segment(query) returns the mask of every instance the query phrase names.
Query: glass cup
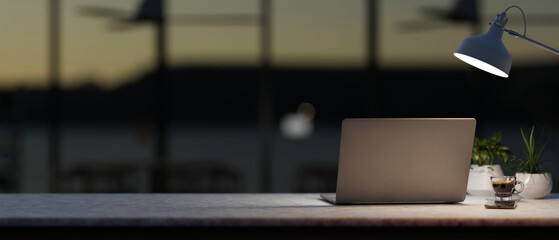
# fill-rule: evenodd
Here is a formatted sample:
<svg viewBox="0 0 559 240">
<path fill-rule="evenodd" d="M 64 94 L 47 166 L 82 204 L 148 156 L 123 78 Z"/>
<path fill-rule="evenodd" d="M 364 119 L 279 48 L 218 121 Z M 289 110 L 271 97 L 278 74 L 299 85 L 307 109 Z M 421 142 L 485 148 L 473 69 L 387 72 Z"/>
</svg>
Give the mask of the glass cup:
<svg viewBox="0 0 559 240">
<path fill-rule="evenodd" d="M 502 176 L 496 177 L 491 177 L 491 181 L 495 194 L 496 200 L 503 201 L 512 200 L 512 193 L 519 193 L 523 191 L 524 185 L 522 181 L 517 181 L 515 176 Z M 520 185 L 520 190 L 516 189 L 516 185 Z"/>
</svg>

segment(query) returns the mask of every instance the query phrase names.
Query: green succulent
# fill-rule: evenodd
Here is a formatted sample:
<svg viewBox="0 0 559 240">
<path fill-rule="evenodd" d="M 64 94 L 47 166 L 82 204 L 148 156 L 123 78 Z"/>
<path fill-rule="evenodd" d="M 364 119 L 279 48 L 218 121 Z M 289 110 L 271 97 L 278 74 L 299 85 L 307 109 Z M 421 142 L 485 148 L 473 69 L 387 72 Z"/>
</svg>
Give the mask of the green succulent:
<svg viewBox="0 0 559 240">
<path fill-rule="evenodd" d="M 504 163 L 502 164 L 507 164 L 510 159 L 514 158 L 513 152 L 507 147 L 501 146 L 500 142 L 502 138 L 502 131 L 497 131 L 492 135 L 490 139 L 475 137 L 473 146 L 472 155 L 471 159 L 473 164 L 477 164 L 478 166 L 489 165 L 493 164 L 494 159 L 497 157 Z"/>
</svg>

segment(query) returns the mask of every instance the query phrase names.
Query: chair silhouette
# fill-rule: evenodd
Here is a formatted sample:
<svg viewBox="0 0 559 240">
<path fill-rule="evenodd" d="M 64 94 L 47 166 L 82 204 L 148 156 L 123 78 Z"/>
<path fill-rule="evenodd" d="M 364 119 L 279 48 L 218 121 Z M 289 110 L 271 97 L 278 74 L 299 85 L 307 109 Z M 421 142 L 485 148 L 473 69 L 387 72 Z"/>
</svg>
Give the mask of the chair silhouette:
<svg viewBox="0 0 559 240">
<path fill-rule="evenodd" d="M 308 164 L 310 165 L 305 165 L 298 169 L 295 177 L 294 188 L 295 192 L 303 193 L 307 192 L 314 193 L 321 193 L 334 192 L 336 191 L 337 175 L 337 166 L 331 166 L 320 164 Z"/>
<path fill-rule="evenodd" d="M 84 164 L 77 166 L 71 167 L 65 170 L 61 171 L 58 180 L 58 191 L 63 192 L 86 193 L 131 193 L 140 192 L 140 188 L 139 183 L 142 182 L 139 175 L 141 167 L 135 164 L 103 164 Z"/>
<path fill-rule="evenodd" d="M 166 192 L 177 193 L 183 192 L 198 193 L 223 193 L 242 192 L 243 190 L 242 176 L 236 171 L 222 164 L 212 161 L 198 161 L 200 162 L 186 163 L 171 163 L 166 165 L 165 173 L 166 185 Z"/>
</svg>

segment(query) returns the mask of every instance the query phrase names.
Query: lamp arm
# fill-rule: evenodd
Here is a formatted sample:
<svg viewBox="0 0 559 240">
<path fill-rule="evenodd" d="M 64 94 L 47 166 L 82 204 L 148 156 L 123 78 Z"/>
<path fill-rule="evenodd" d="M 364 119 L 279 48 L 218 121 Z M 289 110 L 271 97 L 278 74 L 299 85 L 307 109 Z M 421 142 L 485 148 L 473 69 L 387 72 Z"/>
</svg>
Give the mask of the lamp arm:
<svg viewBox="0 0 559 240">
<path fill-rule="evenodd" d="M 541 48 L 557 55 L 559 55 L 559 50 L 552 48 L 539 42 L 520 34 L 512 30 L 504 29 L 503 27 L 503 30 L 512 35 L 516 37 L 526 41 L 532 44 Z"/>
<path fill-rule="evenodd" d="M 523 11 L 519 6 L 513 5 L 514 6 L 509 6 L 505 11 L 500 14 L 498 14 L 494 21 L 495 22 L 490 23 L 491 25 L 495 24 L 496 26 L 500 28 L 504 31 L 516 37 L 526 41 L 532 44 L 541 48 L 557 55 L 559 55 L 559 50 L 557 50 L 541 43 L 530 38 L 526 37 L 526 20 L 525 15 Z M 524 25 L 524 34 L 522 34 L 522 35 L 515 31 L 507 29 L 504 27 L 508 20 L 506 16 L 506 12 L 512 8 L 516 8 L 522 13 Z"/>
</svg>

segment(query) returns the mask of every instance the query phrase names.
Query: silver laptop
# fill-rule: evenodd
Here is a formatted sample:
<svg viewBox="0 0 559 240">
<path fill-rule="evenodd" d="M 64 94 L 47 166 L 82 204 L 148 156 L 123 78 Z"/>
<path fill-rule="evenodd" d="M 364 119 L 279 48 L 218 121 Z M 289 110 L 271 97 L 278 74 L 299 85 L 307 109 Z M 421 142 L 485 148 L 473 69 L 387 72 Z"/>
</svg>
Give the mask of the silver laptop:
<svg viewBox="0 0 559 240">
<path fill-rule="evenodd" d="M 342 125 L 336 194 L 320 194 L 324 199 L 337 204 L 403 203 L 451 203 L 464 201 L 465 197 L 476 123 L 475 118 L 388 118 L 364 119 L 344 119 Z"/>
</svg>

